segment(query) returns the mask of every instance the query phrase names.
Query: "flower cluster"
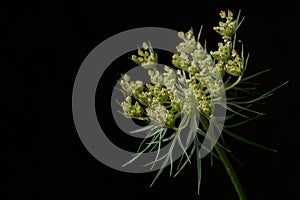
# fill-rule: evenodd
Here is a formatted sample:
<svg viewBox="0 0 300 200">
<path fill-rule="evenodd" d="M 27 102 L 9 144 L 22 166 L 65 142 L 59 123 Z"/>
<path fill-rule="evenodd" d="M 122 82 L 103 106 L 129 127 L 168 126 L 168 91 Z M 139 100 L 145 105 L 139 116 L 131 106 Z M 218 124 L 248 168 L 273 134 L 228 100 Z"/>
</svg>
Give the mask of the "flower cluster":
<svg viewBox="0 0 300 200">
<path fill-rule="evenodd" d="M 192 29 L 185 33 L 179 31 L 178 36 L 183 41 L 176 46 L 178 53 L 173 55 L 172 60 L 173 67 L 167 66 L 164 67 L 164 73 L 160 72 L 157 68 L 158 57 L 150 43 L 143 43 L 143 49 L 138 48 L 138 54 L 131 57 L 133 61 L 147 70 L 151 81 L 151 83 L 144 84 L 140 81 L 130 81 L 130 77 L 126 73 L 120 83 L 124 91 L 136 100 L 134 101 L 126 101 L 121 104 L 123 108 L 124 114 L 132 118 L 143 119 L 147 121 L 160 121 L 156 123 L 162 125 L 163 121 L 166 127 L 175 126 L 176 118 L 180 117 L 179 113 L 183 113 L 187 115 L 192 115 L 196 112 L 209 116 L 212 114 L 212 99 L 220 97 L 222 94 L 223 85 L 222 78 L 226 72 L 230 75 L 237 76 L 241 75 L 243 67 L 242 61 L 239 55 L 233 47 L 231 37 L 236 29 L 237 23 L 233 18 L 230 11 L 227 17 L 223 10 L 220 15 L 228 20 L 224 23 L 220 21 L 220 26 L 213 28 L 224 38 L 224 44 L 220 42 L 218 51 L 208 53 L 207 51 L 195 37 Z M 155 112 L 159 107 L 162 111 L 160 115 Z M 161 116 L 157 118 L 165 120 L 155 120 L 152 116 Z M 177 67 L 177 71 L 173 70 Z"/>
<path fill-rule="evenodd" d="M 183 156 L 186 156 L 186 160 L 178 170 L 176 176 L 190 160 L 193 153 L 196 152 L 198 176 L 198 194 L 199 192 L 201 177 L 201 169 L 199 151 L 204 146 L 201 142 L 200 137 L 208 138 L 212 141 L 215 139 L 209 127 L 210 123 L 214 123 L 212 127 L 215 127 L 225 133 L 243 142 L 262 148 L 268 149 L 228 130 L 228 128 L 238 126 L 251 120 L 263 114 L 254 110 L 250 109 L 251 105 L 273 94 L 274 90 L 282 86 L 282 85 L 262 95 L 251 100 L 241 101 L 237 93 L 240 91 L 244 94 L 252 94 L 252 87 L 247 86 L 244 88 L 236 85 L 249 84 L 248 80 L 268 70 L 260 72 L 245 78 L 244 74 L 247 64 L 248 57 L 244 60 L 243 49 L 243 45 L 240 55 L 235 47 L 236 37 L 236 32 L 242 21 L 239 21 L 239 14 L 235 20 L 231 11 L 226 12 L 222 11 L 220 13 L 221 19 L 225 19 L 225 22 L 219 22 L 219 26 L 213 28 L 216 32 L 222 36 L 222 42 L 218 42 L 218 50 L 208 52 L 205 46 L 202 45 L 199 40 L 200 36 L 196 39 L 193 31 L 183 32 L 179 32 L 178 36 L 182 41 L 176 46 L 177 52 L 172 57 L 171 62 L 173 66 L 169 66 L 165 65 L 163 69 L 158 69 L 158 56 L 149 42 L 143 43 L 142 48 L 138 49 L 137 55 L 132 55 L 131 59 L 137 64 L 147 70 L 150 79 L 150 83 L 144 83 L 138 80 L 134 81 L 125 73 L 119 83 L 125 96 L 125 100 L 120 103 L 123 110 L 122 114 L 126 117 L 146 121 L 149 125 L 133 132 L 147 131 L 147 135 L 141 144 L 147 145 L 139 154 L 125 165 L 133 161 L 148 149 L 154 149 L 158 147 L 156 159 L 149 164 L 154 164 L 158 161 L 164 159 L 164 162 L 151 185 L 152 185 L 170 160 L 172 165 L 172 156 L 173 154 L 171 146 L 169 151 L 160 157 L 159 150 L 162 142 L 171 141 L 173 147 L 177 142 L 183 150 Z M 246 198 L 235 173 L 224 150 L 226 145 L 222 136 L 222 142 L 216 141 L 218 143 L 214 147 L 221 161 L 224 165 L 230 177 L 241 200 Z M 229 119 L 235 116 L 249 118 L 240 112 L 245 112 L 258 115 L 249 119 L 233 124 L 218 126 L 218 119 Z M 226 116 L 214 116 L 214 104 L 220 100 L 224 100 L 225 96 L 230 98 L 226 98 L 226 105 L 219 102 L 227 111 L 231 112 L 231 116 L 227 118 Z M 193 147 L 188 154 L 188 147 L 183 145 L 180 135 L 182 130 L 189 126 L 186 144 L 193 139 Z M 165 138 L 166 130 L 171 130 L 174 132 L 171 137 Z M 143 143 L 149 138 L 151 142 L 147 143 Z M 198 126 L 198 120 L 202 126 Z"/>
<path fill-rule="evenodd" d="M 228 10 L 228 14 L 227 15 L 225 11 L 221 11 L 220 13 L 220 17 L 223 19 L 227 19 L 226 20 L 225 22 L 220 21 L 219 24 L 219 26 L 213 28 L 216 32 L 220 34 L 225 42 L 230 41 L 233 35 L 236 31 L 238 27 L 238 17 L 236 21 L 233 17 L 233 13 L 232 12 Z"/>
<path fill-rule="evenodd" d="M 143 43 L 142 48 L 143 46 L 143 50 L 139 48 L 138 51 L 138 56 L 134 55 L 132 55 L 132 60 L 139 65 L 140 65 L 146 69 L 150 69 L 156 66 L 157 64 L 157 55 L 153 50 L 150 43 L 149 44 L 145 43 Z"/>
<path fill-rule="evenodd" d="M 138 55 L 146 57 L 132 56 L 132 60 L 148 70 L 148 74 L 150 78 L 151 82 L 144 85 L 141 81 L 130 81 L 130 77 L 125 74 L 120 82 L 122 89 L 132 97 L 136 101 L 127 101 L 122 103 L 124 114 L 130 117 L 139 119 L 143 116 L 145 121 L 151 121 L 162 126 L 175 128 L 175 122 L 182 112 L 187 115 L 192 115 L 196 112 L 200 112 L 210 117 L 212 111 L 211 102 L 211 97 L 218 97 L 223 86 L 220 78 L 219 71 L 214 67 L 214 63 L 212 58 L 198 41 L 197 42 L 191 29 L 188 33 L 179 32 L 179 37 L 184 41 L 177 46 L 179 54 L 174 54 L 172 61 L 177 68 L 177 71 L 166 65 L 163 73 L 159 71 L 153 62 L 150 66 L 148 56 L 151 55 L 156 55 L 150 44 L 143 43 L 144 51 L 138 49 Z M 161 109 L 160 114 L 156 109 Z M 144 108 L 140 109 L 140 103 Z M 139 111 L 137 116 L 136 109 Z M 153 118 L 157 115 L 157 119 Z M 149 54 L 146 52 L 152 52 Z"/>
<path fill-rule="evenodd" d="M 228 11 L 228 16 L 223 10 L 220 14 L 221 18 L 226 18 L 226 22 L 220 22 L 218 27 L 214 27 L 214 30 L 222 36 L 223 40 L 223 42 L 219 42 L 218 45 L 218 51 L 211 51 L 210 53 L 217 62 L 215 66 L 219 69 L 221 74 L 223 69 L 229 74 L 233 76 L 242 76 L 245 69 L 245 64 L 243 60 L 234 48 L 235 42 L 236 41 L 232 41 L 232 37 L 235 33 L 239 25 L 237 20 L 234 20 L 232 11 Z"/>
</svg>

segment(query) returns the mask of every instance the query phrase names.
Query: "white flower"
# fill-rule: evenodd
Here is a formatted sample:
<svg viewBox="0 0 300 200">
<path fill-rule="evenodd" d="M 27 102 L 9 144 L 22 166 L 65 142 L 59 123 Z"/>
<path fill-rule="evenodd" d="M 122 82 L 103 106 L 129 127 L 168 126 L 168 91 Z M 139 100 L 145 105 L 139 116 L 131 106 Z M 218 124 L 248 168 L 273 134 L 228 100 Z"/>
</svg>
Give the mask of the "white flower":
<svg viewBox="0 0 300 200">
<path fill-rule="evenodd" d="M 169 115 L 169 111 L 164 106 L 157 104 L 159 105 L 152 106 L 154 107 L 148 108 L 146 110 L 147 114 L 152 123 L 156 124 L 162 127 L 165 126 L 166 123 Z"/>
<path fill-rule="evenodd" d="M 163 76 L 158 70 L 154 69 L 155 70 L 150 70 L 149 69 L 148 74 L 150 77 L 151 83 L 161 85 L 163 84 Z"/>
<path fill-rule="evenodd" d="M 163 82 L 164 86 L 167 86 L 165 87 L 169 89 L 173 88 L 176 82 L 176 75 L 174 71 L 172 70 L 167 66 L 165 66 L 164 69 L 166 72 L 167 73 L 163 73 Z"/>
<path fill-rule="evenodd" d="M 123 80 L 120 81 L 120 84 L 123 90 L 127 92 L 127 93 L 131 95 L 138 91 L 142 91 L 143 87 L 143 82 L 138 80 L 139 81 L 130 81 L 130 76 L 126 74 L 124 75 L 123 76 Z"/>
<path fill-rule="evenodd" d="M 154 51 L 150 43 L 148 44 L 144 42 L 142 46 L 143 47 L 143 51 L 142 49 L 138 49 L 138 56 L 134 55 L 131 58 L 134 62 L 146 69 L 153 69 L 156 67 L 158 59 L 157 60 L 157 55 Z"/>
<path fill-rule="evenodd" d="M 196 41 L 194 36 L 192 30 L 191 30 L 185 34 L 183 32 L 179 32 L 178 34 L 179 38 L 183 39 L 185 41 L 180 43 L 179 44 L 176 48 L 178 52 L 185 53 L 191 53 L 195 50 L 196 46 Z"/>
</svg>

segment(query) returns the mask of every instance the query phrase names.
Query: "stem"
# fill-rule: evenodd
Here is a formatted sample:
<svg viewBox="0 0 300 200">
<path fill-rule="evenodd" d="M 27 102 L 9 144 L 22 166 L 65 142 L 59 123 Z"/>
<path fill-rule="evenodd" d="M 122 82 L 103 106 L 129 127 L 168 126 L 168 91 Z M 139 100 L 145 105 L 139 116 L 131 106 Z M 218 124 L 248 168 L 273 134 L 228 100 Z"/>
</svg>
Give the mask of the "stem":
<svg viewBox="0 0 300 200">
<path fill-rule="evenodd" d="M 235 172 L 232 165 L 227 156 L 224 150 L 220 146 L 216 145 L 215 144 L 215 148 L 217 152 L 220 157 L 220 159 L 222 162 L 231 180 L 238 195 L 240 200 L 247 200 L 246 196 L 241 184 L 240 183 L 236 173 Z"/>
<path fill-rule="evenodd" d="M 224 166 L 233 184 L 239 198 L 239 200 L 247 200 L 247 198 L 244 191 L 242 186 L 234 169 L 224 150 L 221 146 L 216 145 L 214 146 L 218 154 L 220 159 Z M 201 115 L 200 116 L 200 121 L 202 124 L 205 130 L 208 130 L 209 126 L 208 120 L 205 116 Z"/>
<path fill-rule="evenodd" d="M 226 91 L 232 88 L 237 85 L 240 81 L 242 77 L 243 76 L 239 76 L 237 80 L 231 85 L 225 89 Z"/>
</svg>

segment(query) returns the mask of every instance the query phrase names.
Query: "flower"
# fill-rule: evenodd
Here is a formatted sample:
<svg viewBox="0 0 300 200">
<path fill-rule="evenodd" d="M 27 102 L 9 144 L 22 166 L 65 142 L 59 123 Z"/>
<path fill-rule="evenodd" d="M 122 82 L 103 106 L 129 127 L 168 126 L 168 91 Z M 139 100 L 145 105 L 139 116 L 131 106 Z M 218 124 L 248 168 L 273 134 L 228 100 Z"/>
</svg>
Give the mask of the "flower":
<svg viewBox="0 0 300 200">
<path fill-rule="evenodd" d="M 182 147 L 183 153 L 186 157 L 186 161 L 178 169 L 177 174 L 182 170 L 186 163 L 190 161 L 191 156 L 196 152 L 198 176 L 198 194 L 200 189 L 201 173 L 199 150 L 203 147 L 199 135 L 211 139 L 212 131 L 208 128 L 211 122 L 213 128 L 219 129 L 218 119 L 226 119 L 226 116 L 215 116 L 213 103 L 217 100 L 225 98 L 224 90 L 229 97 L 227 100 L 228 105 L 220 105 L 232 114 L 229 119 L 239 116 L 249 118 L 240 112 L 245 112 L 258 115 L 244 121 L 233 124 L 225 125 L 223 132 L 243 142 L 262 148 L 269 149 L 244 138 L 230 131 L 229 128 L 237 126 L 247 122 L 263 114 L 249 108 L 251 105 L 271 95 L 275 89 L 279 88 L 284 84 L 258 97 L 248 101 L 240 101 L 238 90 L 248 94 L 252 94 L 252 90 L 247 87 L 235 87 L 246 80 L 263 73 L 262 72 L 243 78 L 248 58 L 244 61 L 243 46 L 240 55 L 237 51 L 235 45 L 236 31 L 240 25 L 239 16 L 235 20 L 231 11 L 226 12 L 221 11 L 220 16 L 225 22 L 219 22 L 219 26 L 213 28 L 216 32 L 222 36 L 222 41 L 218 43 L 218 50 L 208 52 L 205 46 L 195 39 L 194 34 L 192 29 L 186 32 L 179 32 L 178 36 L 182 41 L 176 46 L 177 52 L 172 57 L 172 66 L 165 65 L 162 73 L 157 68 L 157 64 L 158 56 L 151 46 L 150 42 L 142 45 L 143 49 L 138 49 L 137 55 L 132 55 L 131 59 L 148 71 L 151 82 L 146 84 L 138 80 L 134 81 L 126 74 L 124 74 L 120 84 L 124 93 L 127 95 L 124 101 L 120 104 L 123 110 L 123 114 L 130 118 L 140 119 L 151 124 L 142 130 L 149 132 L 145 139 L 151 139 L 151 142 L 146 145 L 145 149 L 134 158 L 131 162 L 141 155 L 145 150 L 160 147 L 164 141 L 170 141 L 173 147 L 177 142 Z M 245 199 L 244 193 L 226 154 L 223 138 L 221 142 L 217 141 L 217 145 L 214 147 L 221 161 L 224 165 L 228 173 L 241 200 Z M 151 185 L 152 185 L 168 162 L 172 162 L 172 147 L 169 151 L 159 158 L 159 149 L 156 158 L 152 163 L 154 165 L 158 160 L 165 159 L 161 168 Z M 190 151 L 184 144 L 180 136 L 182 130 L 187 127 L 190 128 L 187 137 L 193 141 L 193 147 Z M 165 137 L 167 130 L 171 130 L 175 132 L 169 137 Z M 199 118 L 201 125 L 197 124 Z M 187 139 L 185 144 L 189 144 Z"/>
<path fill-rule="evenodd" d="M 234 14 L 230 11 L 229 10 L 226 16 L 226 14 L 223 10 L 222 12 L 221 10 L 220 15 L 222 19 L 226 18 L 226 21 L 224 22 L 219 22 L 219 26 L 213 27 L 214 30 L 221 35 L 225 42 L 230 41 L 232 37 L 236 30 L 237 26 L 237 20 L 234 20 L 233 15 Z"/>
<path fill-rule="evenodd" d="M 157 63 L 157 55 L 154 51 L 150 43 L 151 42 L 147 43 L 144 42 L 142 46 L 143 48 L 143 50 L 139 48 L 138 51 L 138 56 L 134 55 L 132 55 L 131 59 L 136 63 L 146 69 L 152 69 L 156 67 Z"/>
<path fill-rule="evenodd" d="M 135 81 L 130 81 L 130 76 L 126 74 L 123 76 L 123 80 L 120 81 L 120 84 L 123 90 L 127 93 L 131 95 L 141 91 L 143 87 L 143 85 L 142 81 L 137 80 L 137 81 L 133 82 Z"/>
</svg>

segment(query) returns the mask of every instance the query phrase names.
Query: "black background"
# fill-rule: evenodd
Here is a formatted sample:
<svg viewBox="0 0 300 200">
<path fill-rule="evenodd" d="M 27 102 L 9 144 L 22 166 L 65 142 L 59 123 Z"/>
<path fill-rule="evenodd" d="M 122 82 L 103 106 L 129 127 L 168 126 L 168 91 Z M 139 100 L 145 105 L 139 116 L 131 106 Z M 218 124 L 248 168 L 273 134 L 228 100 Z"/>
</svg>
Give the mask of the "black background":
<svg viewBox="0 0 300 200">
<path fill-rule="evenodd" d="M 187 168 L 176 178 L 170 178 L 165 171 L 153 188 L 148 187 L 155 173 L 141 174 L 130 174 L 114 170 L 102 164 L 91 156 L 82 144 L 75 129 L 72 116 L 72 89 L 76 74 L 82 62 L 91 50 L 108 37 L 131 28 L 152 26 L 169 28 L 179 31 L 186 31 L 192 27 L 196 30 L 204 24 L 203 37 L 208 41 L 208 48 L 215 48 L 219 36 L 210 29 L 217 24 L 219 10 L 230 9 L 236 13 L 240 9 L 246 18 L 238 34 L 245 46 L 246 51 L 250 51 L 249 73 L 272 67 L 272 71 L 257 79 L 268 90 L 288 80 L 289 84 L 276 92 L 271 98 L 267 99 L 262 109 L 266 115 L 238 129 L 245 137 L 274 148 L 279 152 L 274 153 L 252 147 L 229 139 L 231 149 L 245 166 L 241 168 L 237 163 L 233 162 L 249 199 L 299 199 L 296 180 L 299 179 L 299 160 L 297 154 L 298 136 L 297 73 L 299 66 L 299 56 L 297 51 L 298 33 L 298 14 L 297 5 L 286 1 L 264 5 L 250 1 L 239 3 L 241 1 L 203 1 L 157 2 L 153 1 L 89 3 L 84 1 L 80 3 L 61 1 L 57 3 L 49 2 L 38 2 L 3 5 L 0 12 L 3 38 L 1 37 L 2 75 L 4 94 L 4 110 L 9 110 L 3 122 L 3 129 L 5 153 L 2 159 L 7 169 L 4 173 L 5 180 L 4 194 L 6 199 L 71 199 L 75 198 L 92 199 L 120 198 L 127 199 L 181 198 L 190 199 L 237 199 L 234 189 L 222 165 L 216 161 L 213 167 L 209 167 L 209 159 L 204 159 L 201 195 L 197 197 L 197 177 L 195 163 Z M 108 134 L 119 134 L 113 130 Z"/>
</svg>

